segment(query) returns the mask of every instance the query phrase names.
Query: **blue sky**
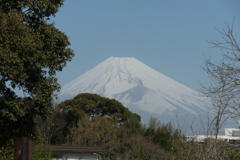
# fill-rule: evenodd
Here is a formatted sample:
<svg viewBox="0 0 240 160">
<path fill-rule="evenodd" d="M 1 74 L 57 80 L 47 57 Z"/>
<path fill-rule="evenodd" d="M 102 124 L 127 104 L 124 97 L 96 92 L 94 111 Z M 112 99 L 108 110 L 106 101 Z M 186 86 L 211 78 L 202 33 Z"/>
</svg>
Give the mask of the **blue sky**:
<svg viewBox="0 0 240 160">
<path fill-rule="evenodd" d="M 55 22 L 56 27 L 68 35 L 71 43 L 71 47 L 75 52 L 75 56 L 72 61 L 67 63 L 67 65 L 62 72 L 57 72 L 58 81 L 62 86 L 84 73 L 111 56 L 118 57 L 134 57 L 150 67 L 175 80 L 193 89 L 200 90 L 200 82 L 206 86 L 210 84 L 207 74 L 200 68 L 205 65 L 202 59 L 204 53 L 207 57 L 211 54 L 212 58 L 216 61 L 221 58 L 221 52 L 217 49 L 212 48 L 212 45 L 207 42 L 216 39 L 220 40 L 220 36 L 215 27 L 219 29 L 226 28 L 225 23 L 231 24 L 235 17 L 235 32 L 240 43 L 240 0 L 147 0 L 65 0 L 64 4 L 54 18 L 50 19 Z"/>
</svg>

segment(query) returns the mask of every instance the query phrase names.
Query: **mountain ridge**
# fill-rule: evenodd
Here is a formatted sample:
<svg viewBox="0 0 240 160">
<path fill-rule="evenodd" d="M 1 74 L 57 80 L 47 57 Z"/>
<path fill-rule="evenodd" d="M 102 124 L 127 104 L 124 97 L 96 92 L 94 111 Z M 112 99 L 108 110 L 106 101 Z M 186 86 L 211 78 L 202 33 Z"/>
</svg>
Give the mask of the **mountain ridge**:
<svg viewBox="0 0 240 160">
<path fill-rule="evenodd" d="M 129 108 L 130 110 L 140 114 L 145 123 L 149 117 L 144 117 L 144 115 L 157 115 L 155 116 L 170 118 L 167 116 L 172 116 L 176 113 L 180 116 L 185 116 L 190 114 L 192 116 L 206 115 L 212 104 L 203 97 L 195 96 L 193 94 L 200 94 L 192 89 L 170 78 L 151 68 L 134 58 L 127 58 L 111 57 L 99 64 L 62 87 L 59 97 L 60 101 L 73 98 L 75 96 L 80 93 L 95 93 L 105 97 L 117 99 L 119 101 L 125 106 Z"/>
</svg>

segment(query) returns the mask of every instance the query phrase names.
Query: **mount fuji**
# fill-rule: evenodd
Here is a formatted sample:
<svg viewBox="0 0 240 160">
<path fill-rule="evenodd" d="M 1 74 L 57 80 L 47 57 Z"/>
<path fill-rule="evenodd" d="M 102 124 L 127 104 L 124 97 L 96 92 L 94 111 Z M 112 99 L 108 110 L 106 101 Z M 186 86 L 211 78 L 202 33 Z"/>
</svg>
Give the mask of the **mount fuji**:
<svg viewBox="0 0 240 160">
<path fill-rule="evenodd" d="M 199 96 L 198 92 L 181 84 L 174 80 L 149 67 L 143 63 L 134 58 L 125 58 L 111 57 L 106 60 L 67 84 L 62 87 L 59 97 L 60 102 L 74 97 L 80 93 L 95 93 L 104 97 L 113 98 L 121 102 L 123 105 L 141 116 L 142 122 L 147 122 L 151 116 L 158 118 L 161 122 L 165 123 L 172 121 L 175 123 L 191 123 L 200 117 L 205 120 L 207 115 L 209 115 L 212 106 L 211 102 L 204 97 Z"/>
</svg>

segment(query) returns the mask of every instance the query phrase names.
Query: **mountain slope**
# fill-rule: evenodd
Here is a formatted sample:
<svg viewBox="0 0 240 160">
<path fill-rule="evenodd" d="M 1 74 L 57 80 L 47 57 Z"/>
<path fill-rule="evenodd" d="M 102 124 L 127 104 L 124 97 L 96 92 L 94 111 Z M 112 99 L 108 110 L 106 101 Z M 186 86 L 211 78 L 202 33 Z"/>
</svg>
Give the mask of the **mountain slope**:
<svg viewBox="0 0 240 160">
<path fill-rule="evenodd" d="M 187 87 L 151 68 L 134 58 L 123 58 L 111 57 L 106 60 L 82 75 L 62 87 L 59 97 L 60 101 L 73 98 L 75 96 L 80 93 L 96 93 L 102 96 L 116 99 L 121 102 L 132 111 L 140 114 L 144 123 L 148 120 L 150 115 L 157 117 L 163 121 L 168 121 L 178 117 L 186 118 L 186 116 L 194 118 L 194 117 L 205 116 L 208 114 L 211 103 L 207 102 L 205 98 L 196 96 L 197 92 Z"/>
</svg>

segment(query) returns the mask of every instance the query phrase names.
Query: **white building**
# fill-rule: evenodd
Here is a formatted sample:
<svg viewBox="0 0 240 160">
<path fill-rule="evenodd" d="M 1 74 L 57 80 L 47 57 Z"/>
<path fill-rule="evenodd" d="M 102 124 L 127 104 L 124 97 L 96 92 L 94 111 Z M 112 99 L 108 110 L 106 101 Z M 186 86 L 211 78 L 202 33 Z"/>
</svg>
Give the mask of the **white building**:
<svg viewBox="0 0 240 160">
<path fill-rule="evenodd" d="M 240 144 L 240 129 L 236 128 L 225 128 L 225 135 L 219 135 L 218 134 L 217 139 L 221 139 L 226 141 L 232 144 Z M 193 136 L 187 136 L 187 140 L 189 141 L 193 141 L 201 143 L 202 142 L 204 142 L 204 139 L 209 138 L 215 138 L 215 135 L 197 135 Z"/>
</svg>

